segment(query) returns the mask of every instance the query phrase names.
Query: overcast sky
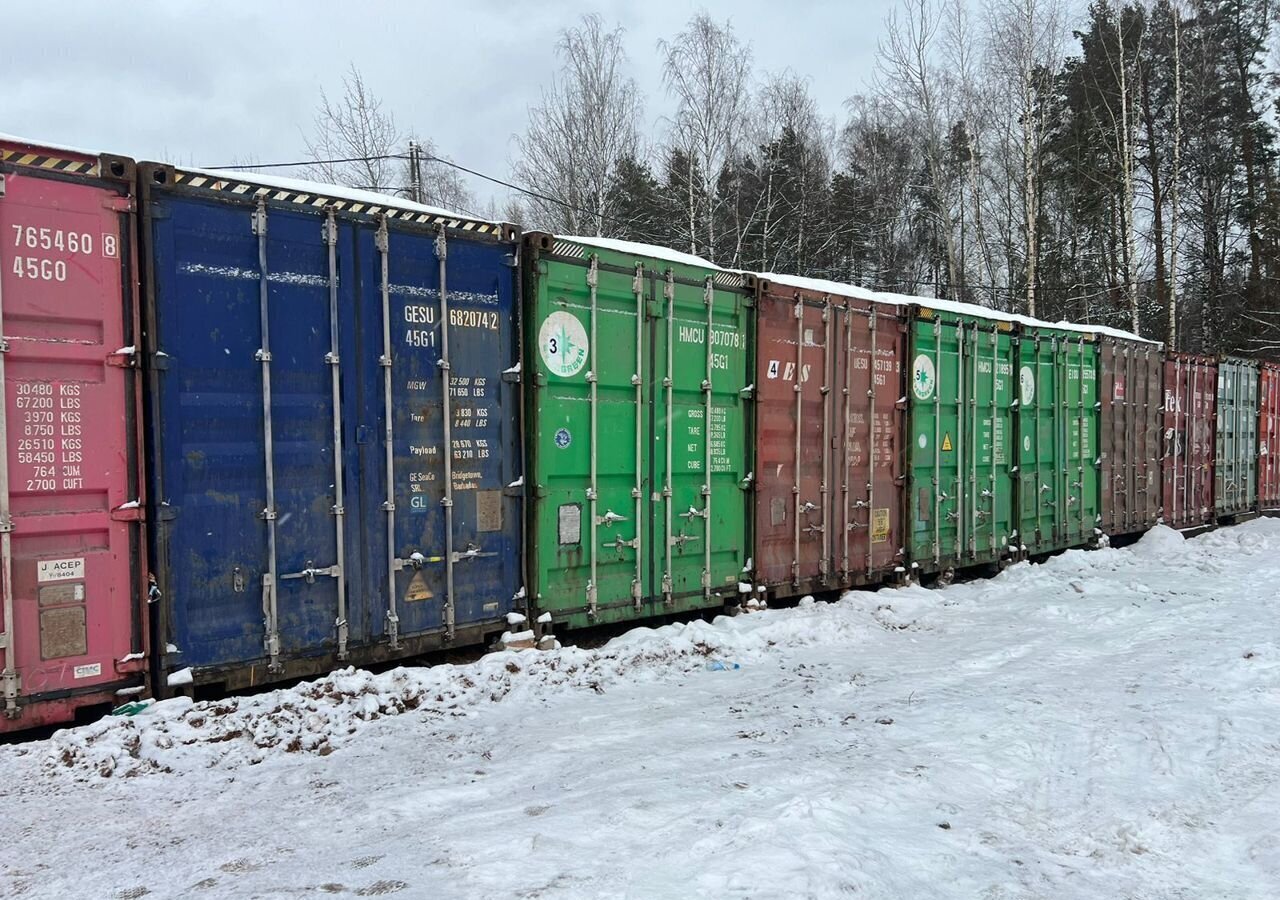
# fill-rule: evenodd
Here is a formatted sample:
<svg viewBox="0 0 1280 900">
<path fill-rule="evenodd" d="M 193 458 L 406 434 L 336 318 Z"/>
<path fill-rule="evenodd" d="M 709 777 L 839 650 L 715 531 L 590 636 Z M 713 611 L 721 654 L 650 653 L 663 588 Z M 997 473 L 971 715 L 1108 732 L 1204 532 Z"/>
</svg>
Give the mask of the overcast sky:
<svg viewBox="0 0 1280 900">
<path fill-rule="evenodd" d="M 302 132 L 309 129 L 321 88 L 339 94 L 343 71 L 353 62 L 402 127 L 433 139 L 441 152 L 462 164 L 503 178 L 509 174 L 515 135 L 523 130 L 529 110 L 556 70 L 555 45 L 558 31 L 590 10 L 625 28 L 633 74 L 645 97 L 650 134 L 657 134 L 669 105 L 662 86 L 657 41 L 675 35 L 694 12 L 705 8 L 718 20 L 730 19 L 739 38 L 752 47 L 757 75 L 790 67 L 808 79 L 825 113 L 839 118 L 845 98 L 864 89 L 885 16 L 896 0 L 706 0 L 697 4 L 672 0 L 470 0 L 466 2 L 339 2 L 335 0 L 223 0 L 204 3 L 151 0 L 117 3 L 70 1 L 53 8 L 36 4 L 7 4 L 2 24 L 6 81 L 0 93 L 0 131 L 45 141 L 191 165 L 288 161 L 305 157 Z M 487 199 L 495 189 L 476 183 L 477 194 Z"/>
</svg>

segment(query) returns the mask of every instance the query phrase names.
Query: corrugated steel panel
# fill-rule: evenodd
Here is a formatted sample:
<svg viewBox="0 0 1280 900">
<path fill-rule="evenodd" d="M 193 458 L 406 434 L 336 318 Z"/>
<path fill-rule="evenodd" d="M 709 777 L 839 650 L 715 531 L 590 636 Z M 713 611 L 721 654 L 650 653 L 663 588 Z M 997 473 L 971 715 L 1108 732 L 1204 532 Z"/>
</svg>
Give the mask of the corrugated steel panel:
<svg viewBox="0 0 1280 900">
<path fill-rule="evenodd" d="M 1258 444 L 1258 361 L 1237 357 L 1224 357 L 1218 363 L 1217 412 L 1215 438 L 1215 510 L 1219 517 L 1233 517 L 1257 510 Z"/>
<path fill-rule="evenodd" d="M 1280 364 L 1264 362 L 1260 364 L 1259 393 L 1259 419 L 1258 430 L 1259 452 L 1258 460 L 1259 466 L 1258 484 L 1259 504 L 1261 509 L 1280 509 Z"/>
<path fill-rule="evenodd" d="M 153 379 L 149 431 L 153 461 L 155 549 L 161 586 L 164 640 L 177 647 L 161 660 L 162 671 L 194 666 L 197 681 L 240 685 L 322 671 L 337 663 L 399 658 L 436 647 L 477 642 L 501 628 L 520 588 L 521 514 L 517 483 L 521 469 L 517 386 L 503 373 L 517 362 L 515 242 L 508 238 L 440 231 L 432 225 L 368 215 L 322 197 L 230 192 L 192 183 L 165 166 L 144 166 L 147 306 Z"/>
<path fill-rule="evenodd" d="M 1017 426 L 1018 456 L 1018 527 L 1021 543 L 1032 554 L 1092 543 L 1099 520 L 1098 464 L 1097 347 L 1091 335 L 1023 325 L 1017 338 L 1018 380 Z"/>
<path fill-rule="evenodd" d="M 910 512 L 909 555 L 914 566 L 925 572 L 998 562 L 1018 553 L 1018 532 L 1014 518 L 1015 470 L 1013 401 L 1015 346 L 1010 324 L 919 306 L 911 330 L 910 415 L 907 438 L 910 442 L 908 506 Z"/>
<path fill-rule="evenodd" d="M 735 603 L 750 555 L 749 492 L 753 450 L 750 395 L 754 372 L 752 300 L 740 276 L 627 250 L 538 234 L 526 239 L 526 337 L 531 388 L 528 392 L 529 473 L 534 486 L 528 568 L 535 603 L 560 623 L 577 627 Z"/>
<path fill-rule="evenodd" d="M 755 580 L 778 598 L 887 579 L 904 561 L 902 509 L 904 494 L 902 431 L 904 416 L 902 398 L 906 333 L 905 308 L 810 291 L 762 280 L 757 283 L 757 428 L 755 512 Z"/>
<path fill-rule="evenodd" d="M 1163 500 L 1162 517 L 1164 524 L 1177 528 L 1190 528 L 1211 523 L 1214 519 L 1214 467 L 1217 382 L 1217 362 L 1212 357 L 1166 352 L 1164 366 Z"/>
<path fill-rule="evenodd" d="M 1163 380 L 1163 355 L 1156 345 L 1121 340 L 1104 334 L 1099 336 L 1100 386 L 1101 528 L 1107 535 L 1118 535 L 1145 531 L 1159 521 L 1161 501 L 1161 447 Z"/>
<path fill-rule="evenodd" d="M 0 546 L 3 550 L 0 619 L 0 707 L 0 732 L 71 720 L 77 707 L 113 703 L 120 692 L 140 692 L 144 686 L 146 641 L 145 558 L 141 533 L 140 416 L 136 345 L 138 341 L 131 162 L 117 157 L 87 157 L 34 147 L 0 144 L 0 322 L 3 326 L 0 371 L 5 403 L 0 427 L 7 452 L 0 464 Z"/>
</svg>

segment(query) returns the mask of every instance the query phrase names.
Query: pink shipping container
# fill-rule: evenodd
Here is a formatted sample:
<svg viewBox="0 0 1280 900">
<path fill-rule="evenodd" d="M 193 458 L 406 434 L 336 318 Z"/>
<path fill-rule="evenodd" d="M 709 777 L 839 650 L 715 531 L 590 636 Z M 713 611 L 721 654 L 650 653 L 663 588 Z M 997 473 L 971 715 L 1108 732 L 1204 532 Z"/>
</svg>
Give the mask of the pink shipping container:
<svg viewBox="0 0 1280 900">
<path fill-rule="evenodd" d="M 1258 452 L 1258 500 L 1260 510 L 1271 510 L 1280 509 L 1280 364 L 1265 362 L 1260 364 L 1259 393 Z"/>
<path fill-rule="evenodd" d="M 145 690 L 147 657 L 146 580 L 142 519 L 138 334 L 132 162 L 119 157 L 54 150 L 0 138 L 0 388 L 5 396 L 0 428 L 6 451 L 0 462 L 0 709 L 0 733 L 72 721 L 80 708 L 109 706 Z"/>
</svg>

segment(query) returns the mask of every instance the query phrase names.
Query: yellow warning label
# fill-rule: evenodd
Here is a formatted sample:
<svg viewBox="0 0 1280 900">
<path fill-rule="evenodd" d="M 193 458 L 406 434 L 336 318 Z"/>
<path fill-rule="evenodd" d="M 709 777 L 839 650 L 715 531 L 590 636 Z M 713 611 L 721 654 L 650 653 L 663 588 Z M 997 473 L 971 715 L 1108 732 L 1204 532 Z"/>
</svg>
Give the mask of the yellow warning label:
<svg viewBox="0 0 1280 900">
<path fill-rule="evenodd" d="M 427 600 L 433 598 L 433 593 L 428 586 L 422 572 L 417 572 L 411 580 L 405 592 L 405 602 L 411 602 Z"/>
<path fill-rule="evenodd" d="M 890 529 L 890 512 L 889 508 L 877 508 L 872 510 L 872 542 L 877 543 L 887 541 Z"/>
<path fill-rule="evenodd" d="M 940 449 L 945 452 L 953 450 L 952 442 L 949 433 L 946 433 Z"/>
</svg>

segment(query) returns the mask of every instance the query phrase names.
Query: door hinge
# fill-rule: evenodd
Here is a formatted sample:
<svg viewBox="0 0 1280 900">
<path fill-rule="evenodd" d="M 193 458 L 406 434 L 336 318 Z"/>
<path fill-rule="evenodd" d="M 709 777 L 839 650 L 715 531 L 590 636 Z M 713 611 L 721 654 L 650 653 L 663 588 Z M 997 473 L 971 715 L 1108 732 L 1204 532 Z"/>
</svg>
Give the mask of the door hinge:
<svg viewBox="0 0 1280 900">
<path fill-rule="evenodd" d="M 111 509 L 111 519 L 114 521 L 133 522 L 141 522 L 146 520 L 145 511 L 139 501 L 135 500 L 130 503 Z"/>
</svg>

